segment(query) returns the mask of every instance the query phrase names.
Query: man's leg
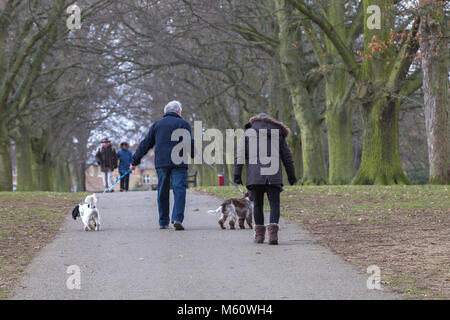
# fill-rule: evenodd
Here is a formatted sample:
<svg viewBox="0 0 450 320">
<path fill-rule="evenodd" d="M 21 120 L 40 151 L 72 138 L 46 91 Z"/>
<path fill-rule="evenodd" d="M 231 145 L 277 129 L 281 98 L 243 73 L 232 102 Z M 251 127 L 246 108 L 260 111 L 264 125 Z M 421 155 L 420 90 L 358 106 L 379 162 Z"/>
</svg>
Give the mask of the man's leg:
<svg viewBox="0 0 450 320">
<path fill-rule="evenodd" d="M 157 168 L 158 182 L 158 200 L 159 222 L 160 226 L 168 226 L 170 221 L 169 212 L 170 178 L 170 170 L 166 168 Z"/>
<path fill-rule="evenodd" d="M 111 169 L 108 169 L 108 173 L 107 171 L 108 177 L 108 187 L 112 185 L 113 185 L 114 181 L 113 180 L 113 174 Z M 114 192 L 114 191 L 113 187 L 111 190 L 110 188 L 110 192 Z"/>
<path fill-rule="evenodd" d="M 174 196 L 174 205 L 172 215 L 172 222 L 178 222 L 182 223 L 184 219 L 184 214 L 186 198 L 186 191 L 187 185 L 186 181 L 187 177 L 187 168 L 173 168 L 171 173 L 172 185 Z"/>
<path fill-rule="evenodd" d="M 107 187 L 108 189 L 108 172 L 106 171 L 104 172 L 102 172 L 102 178 L 105 190 Z"/>
<path fill-rule="evenodd" d="M 125 189 L 125 181 L 126 177 L 125 177 L 121 180 L 120 181 L 120 191 L 126 190 Z M 125 173 L 120 172 L 119 171 L 119 175 L 121 176 Z"/>
<path fill-rule="evenodd" d="M 127 192 L 129 189 L 129 184 L 130 174 L 127 174 L 124 178 L 124 188 Z"/>
</svg>

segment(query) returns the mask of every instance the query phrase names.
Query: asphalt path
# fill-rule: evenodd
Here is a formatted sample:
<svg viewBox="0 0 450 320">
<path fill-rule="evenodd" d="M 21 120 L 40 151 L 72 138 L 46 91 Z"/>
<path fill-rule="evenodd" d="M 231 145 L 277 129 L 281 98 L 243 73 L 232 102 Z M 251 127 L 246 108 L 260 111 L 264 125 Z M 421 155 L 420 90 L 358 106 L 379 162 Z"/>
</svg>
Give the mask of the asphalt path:
<svg viewBox="0 0 450 320">
<path fill-rule="evenodd" d="M 367 289 L 367 276 L 312 240 L 308 233 L 297 224 L 282 220 L 279 246 L 252 243 L 253 230 L 221 230 L 217 223 L 218 217 L 208 214 L 208 210 L 215 209 L 220 205 L 221 199 L 188 191 L 184 225 L 186 231 L 159 230 L 155 191 L 142 192 L 115 193 L 103 195 L 98 204 L 103 222 L 101 231 L 83 231 L 81 221 L 73 221 L 69 215 L 56 239 L 42 250 L 29 266 L 13 292 L 12 299 L 228 299 L 397 299 L 396 295 L 385 291 Z M 74 274 L 67 272 L 79 269 L 80 289 L 73 288 Z"/>
</svg>

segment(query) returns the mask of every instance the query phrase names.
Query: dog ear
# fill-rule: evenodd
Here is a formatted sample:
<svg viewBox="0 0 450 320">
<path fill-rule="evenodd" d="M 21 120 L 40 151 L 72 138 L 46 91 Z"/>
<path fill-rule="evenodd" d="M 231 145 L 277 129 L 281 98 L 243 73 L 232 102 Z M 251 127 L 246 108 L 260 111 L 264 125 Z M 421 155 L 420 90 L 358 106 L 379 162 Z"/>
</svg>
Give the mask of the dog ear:
<svg viewBox="0 0 450 320">
<path fill-rule="evenodd" d="M 78 205 L 73 209 L 72 214 L 72 216 L 75 221 L 76 219 L 76 218 L 80 216 L 79 207 L 79 205 Z"/>
</svg>

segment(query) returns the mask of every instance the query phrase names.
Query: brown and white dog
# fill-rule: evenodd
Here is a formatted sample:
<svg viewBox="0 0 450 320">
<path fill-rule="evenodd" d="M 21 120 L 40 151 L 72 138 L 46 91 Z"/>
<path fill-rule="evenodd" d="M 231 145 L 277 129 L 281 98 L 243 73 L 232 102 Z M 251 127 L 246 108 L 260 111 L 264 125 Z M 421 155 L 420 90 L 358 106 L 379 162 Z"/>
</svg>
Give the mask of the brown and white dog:
<svg viewBox="0 0 450 320">
<path fill-rule="evenodd" d="M 208 213 L 213 214 L 222 214 L 218 222 L 222 229 L 226 229 L 225 224 L 228 217 L 230 217 L 229 225 L 231 229 L 235 229 L 235 224 L 237 219 L 240 228 L 245 230 L 245 221 L 246 221 L 251 230 L 253 227 L 252 219 L 253 217 L 253 200 L 251 192 L 245 192 L 242 199 L 234 198 L 225 200 L 218 209 L 208 211 Z"/>
</svg>

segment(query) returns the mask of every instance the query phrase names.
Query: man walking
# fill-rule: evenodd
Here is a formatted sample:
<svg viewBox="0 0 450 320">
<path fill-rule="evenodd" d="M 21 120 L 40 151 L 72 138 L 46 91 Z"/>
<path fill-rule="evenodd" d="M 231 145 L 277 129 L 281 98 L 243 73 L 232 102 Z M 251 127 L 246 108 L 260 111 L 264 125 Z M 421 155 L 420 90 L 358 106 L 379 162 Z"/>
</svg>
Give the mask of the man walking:
<svg viewBox="0 0 450 320">
<path fill-rule="evenodd" d="M 175 164 L 172 160 L 172 149 L 182 141 L 172 141 L 171 137 L 173 132 L 178 129 L 186 129 L 191 137 L 191 126 L 181 117 L 182 111 L 182 107 L 180 102 L 176 101 L 171 101 L 164 107 L 164 117 L 153 124 L 144 140 L 140 144 L 133 157 L 130 169 L 134 170 L 135 166 L 139 165 L 142 158 L 150 149 L 154 147 L 155 155 L 155 165 L 158 177 L 158 200 L 159 222 L 161 229 L 167 229 L 170 221 L 169 212 L 169 203 L 170 187 L 172 187 L 174 195 L 174 205 L 171 220 L 176 230 L 184 230 L 183 224 L 186 196 L 187 163 Z M 194 154 L 193 149 L 195 147 L 191 138 L 191 158 Z"/>
<path fill-rule="evenodd" d="M 132 157 L 132 153 L 129 149 L 128 150 L 129 146 L 127 142 L 122 142 L 120 146 L 121 149 L 117 152 L 117 154 L 119 158 L 119 172 L 120 176 L 123 176 L 127 171 L 128 170 L 131 163 Z M 121 179 L 120 184 L 120 192 L 127 191 L 128 191 L 129 187 L 129 182 L 130 174 L 128 174 Z"/>
<path fill-rule="evenodd" d="M 111 141 L 107 138 L 105 138 L 100 142 L 104 145 L 99 149 L 96 154 L 96 159 L 97 163 L 101 166 L 102 176 L 105 189 L 109 187 L 109 186 L 113 184 L 113 178 L 112 173 L 115 168 L 117 168 L 117 155 L 115 149 L 111 145 Z M 111 192 L 115 191 L 112 188 L 110 191 Z"/>
</svg>

